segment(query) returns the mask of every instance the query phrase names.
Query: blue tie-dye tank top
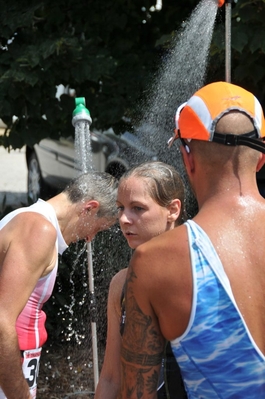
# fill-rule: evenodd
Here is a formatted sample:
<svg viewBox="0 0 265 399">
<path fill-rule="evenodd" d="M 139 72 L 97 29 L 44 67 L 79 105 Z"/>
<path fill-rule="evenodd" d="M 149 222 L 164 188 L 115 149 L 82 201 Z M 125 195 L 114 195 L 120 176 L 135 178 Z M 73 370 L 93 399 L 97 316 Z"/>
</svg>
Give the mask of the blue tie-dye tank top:
<svg viewBox="0 0 265 399">
<path fill-rule="evenodd" d="M 180 367 L 189 399 L 214 399 L 218 398 L 227 399 L 265 399 L 265 357 L 255 343 L 235 302 L 229 282 L 219 258 L 209 238 L 203 230 L 193 221 L 188 221 L 187 223 L 193 278 L 193 298 L 192 309 L 189 324 L 184 334 L 171 342 L 173 352 Z"/>
</svg>

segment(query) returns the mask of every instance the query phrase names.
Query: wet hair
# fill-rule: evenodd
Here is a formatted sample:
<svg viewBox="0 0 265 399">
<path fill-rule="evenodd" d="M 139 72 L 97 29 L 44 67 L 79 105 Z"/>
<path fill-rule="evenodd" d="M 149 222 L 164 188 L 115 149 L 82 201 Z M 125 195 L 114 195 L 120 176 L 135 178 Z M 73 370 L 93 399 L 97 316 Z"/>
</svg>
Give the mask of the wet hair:
<svg viewBox="0 0 265 399">
<path fill-rule="evenodd" d="M 117 209 L 116 204 L 118 181 L 114 176 L 104 172 L 92 171 L 86 173 L 79 176 L 75 179 L 70 182 L 63 191 L 67 195 L 69 199 L 72 203 L 76 203 L 91 200 L 95 200 L 99 202 L 99 210 L 96 217 L 104 217 L 108 219 L 112 218 L 117 216 Z"/>
<path fill-rule="evenodd" d="M 185 191 L 183 182 L 177 170 L 172 166 L 159 161 L 150 161 L 136 166 L 124 173 L 120 179 L 120 183 L 125 180 L 131 177 L 144 178 L 147 182 L 147 188 L 150 196 L 157 204 L 163 207 L 169 206 L 173 199 L 178 199 L 181 201 L 181 209 L 180 214 L 175 224 L 178 225 L 187 219 L 184 207 L 184 203 Z"/>
</svg>

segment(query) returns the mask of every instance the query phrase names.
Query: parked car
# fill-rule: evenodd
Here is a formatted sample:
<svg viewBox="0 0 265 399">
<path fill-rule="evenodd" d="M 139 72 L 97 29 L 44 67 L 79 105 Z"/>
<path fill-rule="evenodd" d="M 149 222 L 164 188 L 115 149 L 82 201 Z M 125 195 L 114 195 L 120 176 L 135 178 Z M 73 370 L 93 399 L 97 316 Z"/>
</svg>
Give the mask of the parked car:
<svg viewBox="0 0 265 399">
<path fill-rule="evenodd" d="M 32 148 L 26 146 L 26 159 L 28 171 L 28 197 L 34 202 L 39 198 L 47 199 L 57 192 L 62 190 L 70 180 L 76 176 L 78 172 L 75 161 L 75 145 L 73 136 L 68 138 L 61 138 L 58 140 L 53 140 L 48 138 L 42 140 Z M 99 132 L 90 132 L 91 138 L 92 163 L 95 170 L 107 172 L 118 178 L 130 167 L 137 161 L 152 160 L 157 160 L 156 154 L 144 147 L 136 136 L 128 132 L 126 132 L 120 136 L 115 135 L 113 131 L 110 130 L 103 133 Z"/>
</svg>

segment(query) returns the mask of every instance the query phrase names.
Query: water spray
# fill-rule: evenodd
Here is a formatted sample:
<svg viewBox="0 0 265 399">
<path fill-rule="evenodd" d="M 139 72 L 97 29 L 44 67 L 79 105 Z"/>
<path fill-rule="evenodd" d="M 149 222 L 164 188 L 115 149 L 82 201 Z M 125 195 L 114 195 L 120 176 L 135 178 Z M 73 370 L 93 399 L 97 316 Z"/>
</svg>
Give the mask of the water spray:
<svg viewBox="0 0 265 399">
<path fill-rule="evenodd" d="M 92 169 L 92 157 L 88 157 L 91 153 L 90 142 L 90 126 L 92 122 L 89 110 L 86 107 L 85 98 L 81 97 L 75 99 L 75 103 L 76 107 L 73 112 L 72 123 L 75 129 L 75 141 L 76 159 L 79 171 L 85 173 Z M 91 325 L 92 339 L 93 362 L 94 378 L 94 389 L 96 390 L 99 378 L 98 359 L 97 337 L 96 320 L 96 304 L 94 290 L 94 282 L 93 265 L 91 241 L 87 245 L 87 254 L 88 272 L 89 280 L 90 302 Z"/>
</svg>

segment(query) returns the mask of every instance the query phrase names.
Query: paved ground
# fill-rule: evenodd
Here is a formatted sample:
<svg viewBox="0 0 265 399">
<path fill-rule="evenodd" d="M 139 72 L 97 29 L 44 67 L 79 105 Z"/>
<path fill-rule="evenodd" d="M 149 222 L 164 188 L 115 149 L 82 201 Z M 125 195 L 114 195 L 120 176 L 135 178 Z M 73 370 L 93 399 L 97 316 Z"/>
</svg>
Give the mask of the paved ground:
<svg viewBox="0 0 265 399">
<path fill-rule="evenodd" d="M 20 150 L 11 150 L 9 154 L 8 152 L 4 147 L 0 146 L 0 212 L 4 211 L 3 210 L 3 202 L 6 197 L 6 205 L 10 205 L 14 207 L 18 207 L 27 203 L 27 170 L 25 156 L 25 146 Z"/>
</svg>

